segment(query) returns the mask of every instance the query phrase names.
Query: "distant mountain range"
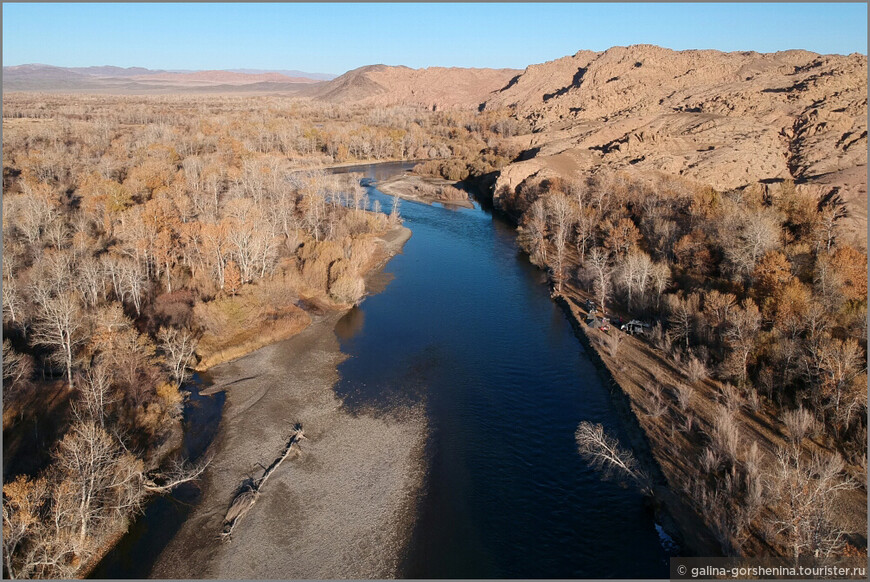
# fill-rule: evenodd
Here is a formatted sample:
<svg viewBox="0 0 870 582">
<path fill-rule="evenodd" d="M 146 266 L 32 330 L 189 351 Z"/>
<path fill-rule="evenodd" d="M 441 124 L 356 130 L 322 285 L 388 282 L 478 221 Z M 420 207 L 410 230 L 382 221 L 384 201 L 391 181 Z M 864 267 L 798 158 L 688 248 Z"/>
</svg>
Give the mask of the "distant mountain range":
<svg viewBox="0 0 870 582">
<path fill-rule="evenodd" d="M 334 79 L 336 75 L 289 70 L 278 71 L 246 69 L 198 71 L 186 70 L 154 70 L 141 67 L 92 66 L 88 67 L 60 67 L 43 64 L 26 64 L 15 66 L 3 66 L 3 92 L 14 91 L 78 92 L 138 94 L 190 91 L 197 92 L 244 91 L 297 92 L 302 86 Z"/>
</svg>

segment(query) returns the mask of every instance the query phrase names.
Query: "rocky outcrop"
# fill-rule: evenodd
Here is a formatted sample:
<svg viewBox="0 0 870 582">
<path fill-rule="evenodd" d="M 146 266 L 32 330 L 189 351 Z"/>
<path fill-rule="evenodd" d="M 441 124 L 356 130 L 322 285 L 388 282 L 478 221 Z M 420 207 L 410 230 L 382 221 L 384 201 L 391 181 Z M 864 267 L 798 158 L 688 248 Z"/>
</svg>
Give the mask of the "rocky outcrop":
<svg viewBox="0 0 870 582">
<path fill-rule="evenodd" d="M 605 169 L 645 172 L 659 171 L 726 190 L 761 181 L 790 179 L 825 196 L 835 193 L 847 203 L 854 231 L 866 241 L 867 61 L 866 55 L 820 55 L 802 50 L 763 54 L 753 52 L 677 51 L 646 45 L 612 48 L 599 54 L 587 51 L 529 68 L 486 101 L 486 109 L 509 108 L 532 126 L 532 134 L 513 138 L 526 151 L 525 160 L 504 168 L 495 188 L 514 188 L 529 176 L 568 175 Z"/>
</svg>

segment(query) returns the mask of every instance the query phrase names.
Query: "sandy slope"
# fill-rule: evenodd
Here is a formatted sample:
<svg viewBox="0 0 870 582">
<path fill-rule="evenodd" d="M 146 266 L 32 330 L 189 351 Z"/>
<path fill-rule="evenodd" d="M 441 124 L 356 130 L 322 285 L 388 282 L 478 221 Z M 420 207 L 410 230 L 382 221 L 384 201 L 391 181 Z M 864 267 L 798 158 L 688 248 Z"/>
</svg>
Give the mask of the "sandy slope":
<svg viewBox="0 0 870 582">
<path fill-rule="evenodd" d="M 476 108 L 521 71 L 511 69 L 454 68 L 435 67 L 416 69 L 400 66 L 372 65 L 350 71 L 337 78 L 305 90 L 303 94 L 323 101 L 381 106 L 394 105 L 420 105 L 437 109 L 454 107 L 465 108 Z"/>
</svg>

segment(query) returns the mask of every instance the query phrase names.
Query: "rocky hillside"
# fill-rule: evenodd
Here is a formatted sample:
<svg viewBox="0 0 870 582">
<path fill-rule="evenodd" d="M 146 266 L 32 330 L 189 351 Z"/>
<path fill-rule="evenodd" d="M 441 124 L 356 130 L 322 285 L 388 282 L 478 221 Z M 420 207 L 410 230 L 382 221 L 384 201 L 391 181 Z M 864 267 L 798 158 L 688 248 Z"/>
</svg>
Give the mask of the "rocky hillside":
<svg viewBox="0 0 870 582">
<path fill-rule="evenodd" d="M 381 106 L 402 104 L 417 105 L 439 109 L 454 107 L 467 108 L 477 108 L 497 91 L 509 83 L 520 71 L 512 69 L 447 68 L 435 67 L 417 69 L 401 66 L 372 65 L 352 70 L 331 81 L 313 87 L 303 94 L 323 101 Z"/>
<path fill-rule="evenodd" d="M 866 240 L 867 184 L 867 58 L 863 55 L 820 55 L 802 50 L 763 54 L 753 52 L 677 51 L 646 45 L 613 48 L 601 53 L 585 51 L 547 63 L 531 66 L 486 101 L 485 108 L 510 108 L 530 123 L 534 133 L 515 138 L 528 159 L 505 168 L 496 187 L 514 188 L 528 176 L 567 175 L 602 168 L 665 172 L 726 190 L 755 182 L 790 178 L 825 195 L 837 194 L 848 203 L 852 228 Z"/>
</svg>

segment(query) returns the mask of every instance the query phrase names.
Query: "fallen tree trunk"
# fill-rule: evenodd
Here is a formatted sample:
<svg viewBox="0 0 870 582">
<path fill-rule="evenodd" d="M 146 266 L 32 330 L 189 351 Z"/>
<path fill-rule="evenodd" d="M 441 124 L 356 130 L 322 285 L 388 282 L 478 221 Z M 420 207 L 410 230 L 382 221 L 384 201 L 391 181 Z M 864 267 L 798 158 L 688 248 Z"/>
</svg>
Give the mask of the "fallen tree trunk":
<svg viewBox="0 0 870 582">
<path fill-rule="evenodd" d="M 269 477 L 292 452 L 299 451 L 299 441 L 305 439 L 301 424 L 297 423 L 283 451 L 264 472 L 259 479 L 248 478 L 241 484 L 228 508 L 223 524 L 221 538 L 226 541 L 230 538 L 235 527 L 247 513 L 257 501 L 263 486 Z"/>
</svg>

